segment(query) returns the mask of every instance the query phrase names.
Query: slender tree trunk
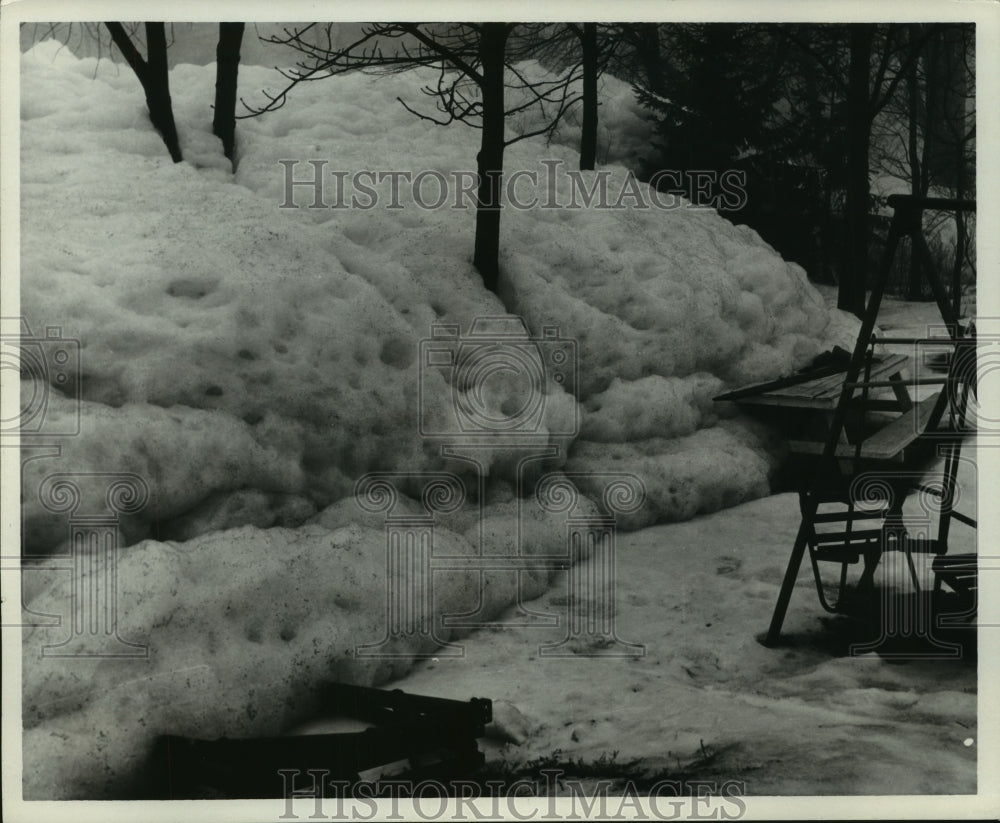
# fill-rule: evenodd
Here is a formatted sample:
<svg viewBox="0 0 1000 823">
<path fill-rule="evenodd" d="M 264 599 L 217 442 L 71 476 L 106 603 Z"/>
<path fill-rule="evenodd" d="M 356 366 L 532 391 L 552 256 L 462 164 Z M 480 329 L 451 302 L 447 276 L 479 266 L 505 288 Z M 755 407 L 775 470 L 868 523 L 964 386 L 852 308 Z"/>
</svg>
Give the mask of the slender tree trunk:
<svg viewBox="0 0 1000 823">
<path fill-rule="evenodd" d="M 949 89 L 955 101 L 954 116 L 948 119 L 949 135 L 954 153 L 955 173 L 955 199 L 965 199 L 969 193 L 969 181 L 967 175 L 966 136 L 966 103 L 971 78 L 967 71 L 967 51 L 972 45 L 967 39 L 970 29 L 962 29 L 955 33 L 952 68 Z M 962 274 L 968 245 L 966 214 L 959 210 L 955 210 L 956 254 L 952 272 L 953 303 L 956 317 L 961 315 Z"/>
<path fill-rule="evenodd" d="M 244 23 L 220 23 L 217 56 L 216 86 L 213 125 L 213 132 L 222 142 L 225 156 L 232 162 L 234 161 L 235 136 L 235 112 L 237 93 L 238 70 L 240 58 L 240 49 L 244 31 Z"/>
<path fill-rule="evenodd" d="M 869 100 L 869 68 L 874 26 L 870 24 L 853 24 L 850 29 L 850 58 L 847 100 L 847 177 L 845 214 L 846 234 L 844 257 L 838 294 L 838 307 L 862 316 L 864 312 L 867 281 L 868 249 L 870 233 L 869 208 L 869 144 L 872 118 Z"/>
<path fill-rule="evenodd" d="M 955 317 L 961 317 L 961 303 L 962 289 L 961 278 L 966 248 L 966 238 L 965 215 L 963 211 L 957 209 L 954 214 L 956 235 L 955 256 L 952 272 L 952 289 L 953 309 Z M 955 199 L 965 199 L 966 193 L 964 145 L 959 142 L 956 159 L 958 163 L 955 195 Z"/>
<path fill-rule="evenodd" d="M 502 176 L 505 143 L 504 74 L 504 61 L 506 42 L 509 30 L 507 23 L 484 23 L 479 46 L 482 78 L 482 101 L 483 109 L 481 146 L 477 158 L 479 181 L 475 240 L 474 263 L 481 275 L 487 289 L 495 293 L 498 289 Z"/>
<path fill-rule="evenodd" d="M 164 23 L 146 23 L 147 59 L 150 77 L 150 83 L 146 93 L 152 123 L 161 134 L 174 162 L 180 162 L 182 157 L 172 109 L 172 103 L 169 88 L 169 78 L 167 60 L 167 47 Z"/>
<path fill-rule="evenodd" d="M 583 111 L 579 169 L 584 170 L 594 170 L 596 163 L 596 156 L 598 117 L 597 78 L 598 54 L 597 23 L 584 23 L 582 29 Z"/>
<path fill-rule="evenodd" d="M 172 110 L 167 62 L 167 47 L 164 23 L 145 23 L 147 45 L 147 58 L 143 60 L 122 25 L 116 22 L 105 22 L 113 40 L 141 83 L 144 91 L 151 122 L 160 134 L 174 162 L 183 160 Z"/>
<path fill-rule="evenodd" d="M 660 51 L 659 26 L 655 23 L 639 23 L 639 41 L 638 56 L 647 80 L 647 87 L 655 94 L 660 96 L 664 95 L 664 85 Z"/>
<path fill-rule="evenodd" d="M 907 74 L 906 81 L 908 97 L 908 150 L 911 178 L 911 193 L 915 196 L 923 196 L 926 192 L 918 138 L 918 125 L 921 119 L 921 96 L 918 82 L 917 61 L 913 61 Z M 913 254 L 911 249 L 909 261 L 908 284 L 906 292 L 908 300 L 920 300 L 923 292 L 920 276 L 921 272 L 918 254 Z M 911 24 L 907 29 L 911 45 L 919 36 L 919 24 Z M 925 149 L 928 137 L 925 132 Z"/>
</svg>

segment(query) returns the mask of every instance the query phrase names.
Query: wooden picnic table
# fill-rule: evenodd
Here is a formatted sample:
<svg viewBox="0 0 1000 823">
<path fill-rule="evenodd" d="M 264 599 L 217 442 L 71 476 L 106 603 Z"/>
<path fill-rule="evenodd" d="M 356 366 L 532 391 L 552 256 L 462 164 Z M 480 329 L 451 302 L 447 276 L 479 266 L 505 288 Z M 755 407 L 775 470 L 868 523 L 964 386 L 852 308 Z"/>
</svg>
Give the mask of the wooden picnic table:
<svg viewBox="0 0 1000 823">
<path fill-rule="evenodd" d="M 867 411 L 903 413 L 898 417 L 872 432 L 869 426 L 870 421 L 861 421 L 864 428 L 845 426 L 841 431 L 836 457 L 886 461 L 905 461 L 907 448 L 917 441 L 928 425 L 939 396 L 935 394 L 920 403 L 913 402 L 902 374 L 909 361 L 907 355 L 889 354 L 873 358 L 867 377 L 859 374 L 859 380 L 865 380 L 877 389 L 890 388 L 895 399 L 887 399 L 871 396 L 865 404 Z M 795 454 L 820 455 L 841 396 L 847 368 L 837 370 L 825 369 L 819 377 L 810 377 L 808 372 L 789 378 L 740 388 L 716 398 L 763 409 L 768 407 L 783 411 L 778 417 L 787 428 L 789 449 Z M 862 440 L 859 454 L 857 440 Z"/>
<path fill-rule="evenodd" d="M 836 407 L 842 391 L 847 366 L 841 370 L 818 378 L 810 378 L 807 372 L 801 375 L 803 381 L 768 389 L 771 383 L 757 384 L 760 392 L 753 392 L 754 386 L 743 387 L 728 394 L 735 395 L 734 402 L 750 405 L 777 406 L 805 409 L 814 409 L 832 412 Z M 911 409 L 912 402 L 901 374 L 909 359 L 906 355 L 895 354 L 873 359 L 869 377 L 874 381 L 884 377 L 893 383 L 893 391 L 903 411 Z M 729 399 L 729 395 L 721 395 L 718 400 Z"/>
</svg>

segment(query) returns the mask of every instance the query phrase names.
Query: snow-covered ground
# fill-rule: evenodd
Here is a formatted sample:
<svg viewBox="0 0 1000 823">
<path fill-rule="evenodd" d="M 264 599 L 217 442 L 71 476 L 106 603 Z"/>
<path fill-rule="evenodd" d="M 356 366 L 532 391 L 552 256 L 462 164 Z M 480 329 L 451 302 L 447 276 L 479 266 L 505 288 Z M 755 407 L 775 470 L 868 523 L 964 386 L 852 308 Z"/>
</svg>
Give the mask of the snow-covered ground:
<svg viewBox="0 0 1000 823">
<path fill-rule="evenodd" d="M 730 387 L 790 373 L 835 343 L 849 347 L 857 323 L 832 310 L 801 269 L 785 262 L 753 233 L 705 210 L 506 210 L 503 215 L 500 298 L 485 291 L 471 263 L 472 209 L 281 209 L 288 196 L 281 159 L 297 159 L 296 180 L 310 173 L 307 159 L 327 160 L 330 169 L 456 172 L 473 168 L 479 132 L 459 126 L 439 130 L 405 112 L 396 96 L 418 103 L 429 75 L 347 76 L 301 87 L 282 111 L 238 124 L 239 165 L 233 175 L 209 129 L 215 67 L 179 63 L 170 74 L 185 163 L 173 165 L 149 124 L 137 80 L 122 66 L 74 56 L 46 41 L 22 57 L 22 313 L 37 337 L 53 324 L 80 344 L 80 401 L 25 380 L 24 389 L 47 394 L 46 425 L 63 426 L 80 414 L 81 436 L 63 439 L 61 456 L 29 461 L 24 469 L 24 547 L 44 559 L 24 577 L 29 607 L 37 614 L 61 614 L 70 598 L 65 514 L 52 514 L 37 489 L 53 471 L 78 474 L 82 512 L 101 508 L 105 473 L 138 475 L 149 488 L 149 505 L 123 518 L 118 584 L 120 635 L 150 649 L 143 659 L 44 658 L 39 649 L 62 639 L 51 627 L 24 633 L 25 792 L 32 798 L 128 796 L 154 735 L 167 732 L 205 736 L 277 734 L 321 717 L 316 691 L 326 679 L 398 684 L 417 693 L 492 697 L 519 743 L 490 753 L 516 761 L 561 752 L 590 760 L 611 752 L 664 769 L 712 756 L 705 774 L 745 780 L 750 793 L 960 793 L 975 790 L 975 668 L 960 662 L 902 662 L 839 655 L 803 577 L 786 622 L 791 647 L 766 651 L 753 638 L 765 628 L 798 521 L 794 496 L 768 496 L 778 435 L 710 398 Z M 592 659 L 579 653 L 604 646 L 576 640 L 575 657 L 539 658 L 538 647 L 566 630 L 504 627 L 439 635 L 466 644 L 464 657 L 423 660 L 436 647 L 427 636 L 398 638 L 391 659 L 361 659 L 354 651 L 385 632 L 384 515 L 365 510 L 354 483 L 371 472 L 396 473 L 402 492 L 419 498 L 421 477 L 448 470 L 466 483 L 467 505 L 442 518 L 435 544 L 458 556 L 515 553 L 518 448 L 476 451 L 486 481 L 479 501 L 471 460 L 442 455 L 420 424 L 456 436 L 456 400 L 503 418 L 523 387 L 501 379 L 476 398 L 453 374 L 423 367 L 420 345 L 435 323 L 457 324 L 468 335 L 477 316 L 520 315 L 533 339 L 553 324 L 575 347 L 580 379 L 567 388 L 547 378 L 534 443 L 556 448 L 542 469 L 573 477 L 584 494 L 579 515 L 607 511 L 596 473 L 630 472 L 646 490 L 641 506 L 619 517 L 615 577 L 618 637 L 646 648 L 643 657 Z M 470 610 L 481 594 L 487 621 L 505 613 L 519 594 L 511 572 L 452 573 L 435 593 L 434 617 Z M 564 517 L 524 506 L 522 553 L 549 557 L 566 545 Z M 507 151 L 508 169 L 539 170 L 540 157 L 575 167 L 574 136 L 567 126 L 557 142 L 525 141 Z M 522 574 L 520 593 L 538 611 L 566 609 L 567 573 L 538 569 Z M 249 65 L 241 73 L 241 94 L 275 86 L 273 71 Z M 634 135 L 638 120 L 624 111 L 628 90 L 609 89 Z M 625 168 L 610 166 L 612 191 L 626 181 Z M 420 511 L 413 499 L 401 496 L 399 514 Z"/>
<path fill-rule="evenodd" d="M 642 758 L 638 771 L 683 771 L 709 754 L 711 762 L 693 770 L 706 780 L 741 780 L 750 795 L 845 794 L 962 794 L 976 791 L 976 667 L 967 660 L 893 660 L 873 652 L 849 654 L 854 638 L 820 609 L 808 563 L 804 562 L 784 626 L 784 645 L 769 650 L 756 641 L 767 627 L 799 522 L 796 494 L 775 495 L 681 523 L 657 526 L 618 536 L 616 562 L 616 630 L 622 641 L 645 645 L 645 656 L 633 658 L 539 657 L 539 645 L 561 641 L 568 629 L 516 628 L 480 632 L 464 640 L 465 657 L 425 661 L 393 685 L 406 691 L 464 699 L 484 695 L 513 705 L 500 707 L 497 714 L 524 732 L 518 742 L 488 741 L 487 756 L 519 762 L 561 753 L 562 760 L 591 762 L 617 752 L 619 761 Z M 532 609 L 564 615 L 568 578 L 564 572 Z M 962 510 L 975 514 L 975 471 L 967 466 L 961 475 Z M 949 550 L 975 552 L 975 532 L 957 524 Z M 883 585 L 900 572 L 889 557 Z M 901 574 L 894 585 L 907 585 Z"/>
</svg>

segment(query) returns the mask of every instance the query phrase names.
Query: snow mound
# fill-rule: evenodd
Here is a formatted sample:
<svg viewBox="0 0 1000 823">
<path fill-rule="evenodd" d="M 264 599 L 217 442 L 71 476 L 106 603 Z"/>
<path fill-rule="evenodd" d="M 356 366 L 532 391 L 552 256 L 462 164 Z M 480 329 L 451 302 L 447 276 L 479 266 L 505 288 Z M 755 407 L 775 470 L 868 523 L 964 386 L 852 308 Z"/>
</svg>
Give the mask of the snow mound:
<svg viewBox="0 0 1000 823">
<path fill-rule="evenodd" d="M 617 526 L 624 530 L 634 530 L 661 522 L 683 520 L 767 495 L 769 490 L 769 477 L 775 463 L 766 439 L 758 429 L 736 421 L 724 421 L 718 425 L 675 438 L 652 438 L 620 443 L 605 443 L 577 440 L 566 466 L 567 473 L 573 473 L 582 492 L 596 500 L 602 498 L 595 484 L 602 472 L 609 470 L 627 471 L 637 476 L 643 484 L 644 499 L 637 511 L 617 515 Z"/>
<path fill-rule="evenodd" d="M 429 633 L 390 638 L 380 657 L 359 656 L 357 646 L 380 643 L 387 636 L 385 531 L 354 525 L 331 531 L 316 524 L 295 529 L 247 527 L 209 534 L 183 543 L 144 541 L 122 553 L 118 569 L 118 637 L 148 649 L 147 657 L 42 657 L 42 649 L 61 640 L 51 628 L 28 629 L 24 637 L 25 798 L 119 798 L 138 788 L 155 735 L 169 733 L 211 738 L 279 734 L 316 711 L 318 690 L 333 681 L 368 685 L 398 676 L 411 667 L 415 656 L 430 653 L 437 645 Z M 517 581 L 511 573 L 486 571 L 482 585 L 478 573 L 454 571 L 434 577 L 433 616 L 436 637 L 448 641 L 455 633 L 442 624 L 441 615 L 470 613 L 481 602 L 483 616 L 490 619 L 515 600 Z M 53 581 L 27 604 L 36 613 L 59 613 L 70 596 L 71 576 L 58 573 L 59 563 L 53 559 L 32 571 Z M 445 528 L 434 531 L 435 552 L 452 557 L 473 554 L 471 543 Z M 83 651 L 106 652 L 107 635 L 79 635 Z M 530 584 L 528 596 L 537 596 L 549 581 L 544 575 Z M 79 582 L 86 588 L 92 583 L 89 571 Z M 58 748 L 50 745 L 53 734 L 62 738 Z"/>
<path fill-rule="evenodd" d="M 149 487 L 150 501 L 138 512 L 125 514 L 120 523 L 126 542 L 136 542 L 155 528 L 169 530 L 171 519 L 189 511 L 188 527 L 178 526 L 189 535 L 191 523 L 207 517 L 204 528 L 220 523 L 219 512 L 209 515 L 214 496 L 246 487 L 264 495 L 277 492 L 305 493 L 307 477 L 295 455 L 282 449 L 278 440 L 259 437 L 252 427 L 239 418 L 219 410 L 198 409 L 182 405 L 160 406 L 139 401 L 118 407 L 87 401 L 77 404 L 53 393 L 46 409 L 46 419 L 52 426 L 67 429 L 79 413 L 81 436 L 65 438 L 58 457 L 27 461 L 23 471 L 23 514 L 25 551 L 59 547 L 67 538 L 66 513 L 53 512 L 42 490 L 45 479 L 55 472 L 68 472 L 81 498 L 73 515 L 105 513 L 106 473 L 138 475 Z"/>
<path fill-rule="evenodd" d="M 709 399 L 720 389 L 790 373 L 842 332 L 800 269 L 783 261 L 749 229 L 734 226 L 711 211 L 679 208 L 506 209 L 503 218 L 502 301 L 484 290 L 470 260 L 474 213 L 468 202 L 455 208 L 421 209 L 402 196 L 404 208 L 385 208 L 391 183 L 375 185 L 386 200 L 374 208 L 287 208 L 289 181 L 279 159 L 298 158 L 293 180 L 308 176 L 310 158 L 323 160 L 331 170 L 428 170 L 442 176 L 473 168 L 478 135 L 473 129 L 433 129 L 401 108 L 395 98 L 414 100 L 433 73 L 418 71 L 382 78 L 356 74 L 298 88 L 286 109 L 239 125 L 239 168 L 229 175 L 204 113 L 214 87 L 213 67 L 180 64 L 172 72 L 174 100 L 187 163 L 171 164 L 146 118 L 139 84 L 123 66 L 76 57 L 48 40 L 24 54 L 22 311 L 35 330 L 57 324 L 81 345 L 81 442 L 67 445 L 61 467 L 80 472 L 139 470 L 151 484 L 157 519 L 177 536 L 248 523 L 291 525 L 350 493 L 357 478 L 371 471 L 471 470 L 442 460 L 437 441 L 420 436 L 427 427 L 445 436 L 461 428 L 454 409 L 472 389 L 447 368 L 426 369 L 419 355 L 435 324 L 449 324 L 467 336 L 478 318 L 516 313 L 527 323 L 523 336 L 541 340 L 549 326 L 574 344 L 579 378 L 567 394 L 546 375 L 539 441 L 560 447 L 559 466 L 578 432 L 587 442 L 632 443 L 684 437 L 715 427 L 719 413 Z M 528 140 L 510 147 L 507 169 L 537 169 L 544 156 L 562 163 L 553 185 L 564 201 L 576 153 L 565 145 Z M 522 403 L 517 380 L 500 376 L 475 398 L 500 416 Z M 24 510 L 34 549 L 48 551 L 59 543 L 34 501 Z M 491 483 L 512 480 L 517 454 L 499 451 L 483 464 Z M 274 72 L 250 65 L 241 72 L 241 90 L 275 89 Z M 668 465 L 643 478 L 654 497 L 669 495 Z M 612 192 L 630 181 L 623 168 L 611 167 L 606 182 Z M 175 461 L 178 448 L 199 466 L 197 483 Z M 743 486 L 761 489 L 767 471 L 757 471 Z M 162 429 L 162 436 L 141 437 L 146 419 Z M 129 541 L 154 534 L 135 529 Z M 309 205 L 308 187 L 294 192 Z M 53 408 L 63 402 L 52 387 Z"/>
<path fill-rule="evenodd" d="M 415 233 L 437 251 L 418 266 L 399 248 L 380 249 L 383 237 L 394 237 L 392 213 L 330 227 L 286 218 L 276 201 L 235 183 L 215 167 L 197 169 L 197 162 L 172 165 L 142 112 L 143 101 L 134 77 L 105 61 L 77 60 L 48 40 L 25 55 L 22 289 L 22 312 L 34 330 L 56 325 L 80 346 L 80 405 L 50 387 L 51 426 L 79 407 L 82 435 L 67 442 L 60 466 L 79 473 L 138 471 L 151 486 L 153 502 L 148 514 L 177 536 L 248 523 L 301 522 L 320 506 L 349 494 L 357 478 L 373 470 L 430 470 L 443 465 L 434 444 L 419 437 L 421 414 L 441 433 L 457 428 L 447 374 L 418 368 L 419 343 L 437 320 L 469 327 L 475 316 L 504 314 L 503 306 L 483 288 L 470 264 L 455 254 L 443 226 L 428 233 L 418 220 Z M 304 496 L 313 502 L 264 519 L 241 505 L 223 505 L 187 516 L 205 501 L 245 487 L 255 493 Z M 182 65 L 172 73 L 180 125 L 199 121 L 182 115 L 197 100 L 211 99 L 213 68 Z M 53 550 L 61 533 L 36 500 L 27 500 L 24 512 L 31 552 Z M 546 422 L 575 418 L 575 401 L 550 384 L 539 432 L 544 438 Z M 510 393 L 498 391 L 481 399 L 484 414 L 499 414 Z M 271 154 L 267 182 L 280 181 L 279 144 L 262 141 Z M 206 133 L 181 127 L 183 143 L 203 148 Z M 104 111 L 135 109 L 109 124 Z M 130 528 L 129 541 L 155 533 Z M 186 517 L 175 533 L 169 524 L 174 517 Z"/>
<path fill-rule="evenodd" d="M 698 429 L 714 425 L 721 408 L 711 399 L 722 392 L 723 381 L 711 374 L 697 373 L 683 378 L 652 375 L 628 382 L 615 377 L 606 391 L 590 396 L 585 406 L 586 415 L 581 434 L 581 439 L 604 442 L 625 442 L 656 437 L 673 438 L 692 434 Z"/>
<path fill-rule="evenodd" d="M 317 711 L 319 690 L 331 681 L 371 685 L 402 675 L 417 659 L 469 630 L 447 627 L 441 617 L 476 612 L 480 619 L 491 620 L 512 604 L 536 598 L 548 588 L 557 566 L 549 561 L 525 570 L 448 571 L 433 574 L 432 631 L 388 636 L 388 592 L 385 521 L 379 516 L 360 517 L 359 497 L 349 497 L 324 510 L 309 524 L 295 529 L 242 527 L 195 537 L 184 543 L 144 541 L 121 552 L 117 570 L 117 637 L 149 652 L 143 656 L 106 657 L 108 635 L 82 633 L 74 650 L 95 656 L 46 657 L 43 649 L 62 640 L 50 627 L 31 628 L 24 635 L 24 727 L 25 797 L 56 799 L 121 797 L 146 790 L 148 759 L 156 735 L 168 733 L 210 738 L 282 734 Z M 543 510 L 537 502 L 510 500 L 456 513 L 452 529 L 435 525 L 433 555 L 453 559 L 475 554 L 540 556 L 548 560 L 568 558 L 566 512 Z M 63 558 L 51 558 L 32 568 L 35 594 L 26 605 L 35 614 L 61 613 L 75 583 L 88 592 L 103 571 L 87 568 L 78 581 L 65 574 Z M 423 512 L 417 502 L 400 495 L 392 514 Z M 573 514 L 593 517 L 598 511 L 588 499 L 580 498 Z M 367 522 L 331 529 L 321 524 L 347 519 Z M 383 643 L 376 656 L 366 656 L 358 647 Z M 49 744 L 53 734 L 63 739 L 56 753 Z M 94 756 L 95 735 L 103 741 Z"/>
<path fill-rule="evenodd" d="M 504 297 L 510 309 L 525 317 L 531 330 L 562 319 L 580 348 L 582 399 L 607 388 L 614 377 L 631 381 L 653 374 L 682 377 L 706 371 L 729 383 L 757 381 L 798 368 L 825 346 L 829 314 L 821 295 L 808 283 L 804 269 L 784 261 L 751 230 L 728 222 L 714 211 L 685 207 L 672 209 L 553 209 L 514 214 L 520 241 L 508 254 Z M 606 184 L 610 192 L 620 192 L 627 186 L 625 170 L 614 169 Z M 561 202 L 572 202 L 571 184 L 565 183 Z M 590 187 L 596 184 L 595 172 L 582 172 Z"/>
</svg>

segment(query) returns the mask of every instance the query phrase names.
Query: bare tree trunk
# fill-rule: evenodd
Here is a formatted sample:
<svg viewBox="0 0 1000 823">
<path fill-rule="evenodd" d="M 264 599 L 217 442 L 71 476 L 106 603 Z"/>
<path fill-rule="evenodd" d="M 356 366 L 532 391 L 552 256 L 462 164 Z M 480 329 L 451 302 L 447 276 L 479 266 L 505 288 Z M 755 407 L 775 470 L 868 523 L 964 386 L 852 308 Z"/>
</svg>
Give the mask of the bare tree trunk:
<svg viewBox="0 0 1000 823">
<path fill-rule="evenodd" d="M 235 112 L 237 93 L 238 70 L 240 58 L 240 50 L 245 23 L 220 23 L 217 57 L 216 86 L 213 125 L 213 132 L 222 142 L 225 155 L 232 163 L 234 159 L 235 137 Z"/>
<path fill-rule="evenodd" d="M 598 52 L 597 29 L 596 23 L 584 23 L 582 29 L 583 109 L 579 170 L 594 170 L 596 163 L 596 155 L 598 116 L 597 109 L 598 101 L 597 94 Z"/>
<path fill-rule="evenodd" d="M 152 123 L 163 136 L 166 145 L 175 163 L 181 161 L 182 157 L 172 109 L 172 103 L 170 95 L 165 25 L 161 23 L 145 23 L 147 43 L 147 60 L 151 81 L 146 91 Z"/>
<path fill-rule="evenodd" d="M 906 79 L 908 98 L 908 150 L 911 178 L 911 194 L 919 197 L 925 195 L 924 174 L 920 156 L 920 148 L 918 144 L 918 127 L 921 116 L 921 99 L 917 73 L 918 62 L 913 60 L 907 73 Z M 920 300 L 923 293 L 919 257 L 911 251 L 909 258 L 908 284 L 906 292 L 908 300 Z M 919 35 L 919 24 L 911 24 L 907 28 L 910 44 L 914 43 Z M 929 139 L 929 134 L 925 131 L 925 150 Z"/>
<path fill-rule="evenodd" d="M 479 178 L 474 257 L 474 264 L 479 271 L 488 290 L 496 293 L 498 288 L 502 175 L 505 143 L 504 72 L 504 55 L 509 30 L 507 23 L 484 23 L 479 45 L 482 80 L 482 103 L 483 109 L 481 146 L 477 158 Z"/>
<path fill-rule="evenodd" d="M 144 91 L 151 122 L 160 134 L 174 162 L 179 162 L 183 159 L 175 124 L 169 90 L 169 77 L 167 63 L 167 47 L 164 23 L 145 23 L 147 46 L 147 59 L 143 60 L 122 25 L 116 22 L 105 22 L 113 40 L 141 83 Z"/>
<path fill-rule="evenodd" d="M 928 98 L 928 126 L 934 126 L 933 160 L 925 162 L 936 184 L 946 186 L 954 191 L 956 199 L 964 199 L 969 195 L 970 183 L 967 172 L 966 139 L 966 122 L 970 115 L 967 107 L 970 81 L 968 55 L 971 44 L 968 38 L 973 32 L 968 28 L 960 25 L 943 27 L 939 37 L 930 43 L 928 49 L 928 87 L 933 81 L 935 92 L 933 98 Z M 961 310 L 962 272 L 968 245 L 966 226 L 967 218 L 964 212 L 956 210 L 954 215 L 956 236 L 955 257 L 951 272 L 952 307 L 957 318 Z"/>
<path fill-rule="evenodd" d="M 966 38 L 970 33 L 967 28 L 953 33 L 948 90 L 955 102 L 951 109 L 953 116 L 947 119 L 949 142 L 954 153 L 955 175 L 955 199 L 965 199 L 969 193 L 969 181 L 967 177 L 966 132 L 966 102 L 971 78 L 967 72 L 967 50 L 972 45 Z M 953 306 L 956 318 L 961 315 L 962 275 L 968 244 L 966 215 L 962 210 L 955 210 L 956 246 L 952 274 Z"/>
<path fill-rule="evenodd" d="M 869 208 L 869 144 L 872 118 L 869 100 L 869 68 L 874 26 L 870 24 L 853 24 L 850 29 L 850 59 L 847 101 L 847 178 L 845 216 L 846 234 L 843 263 L 838 293 L 838 307 L 862 316 L 864 312 L 867 281 L 868 248 L 870 233 Z"/>
<path fill-rule="evenodd" d="M 655 23 L 639 23 L 639 37 L 638 56 L 644 72 L 649 90 L 661 97 L 664 93 L 664 85 L 660 51 L 659 26 Z"/>
<path fill-rule="evenodd" d="M 954 218 L 956 234 L 955 258 L 952 271 L 952 294 L 954 317 L 961 317 L 961 307 L 962 287 L 961 278 L 964 260 L 966 253 L 966 226 L 964 211 L 956 209 Z M 955 195 L 955 199 L 965 199 L 966 193 L 964 145 L 959 143 L 956 159 L 958 163 Z"/>
</svg>

